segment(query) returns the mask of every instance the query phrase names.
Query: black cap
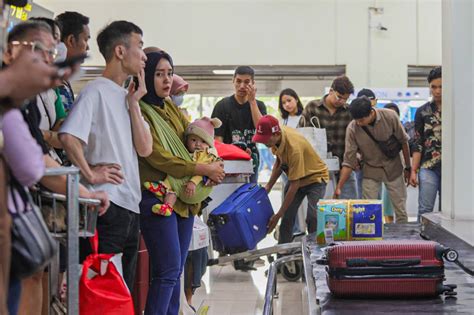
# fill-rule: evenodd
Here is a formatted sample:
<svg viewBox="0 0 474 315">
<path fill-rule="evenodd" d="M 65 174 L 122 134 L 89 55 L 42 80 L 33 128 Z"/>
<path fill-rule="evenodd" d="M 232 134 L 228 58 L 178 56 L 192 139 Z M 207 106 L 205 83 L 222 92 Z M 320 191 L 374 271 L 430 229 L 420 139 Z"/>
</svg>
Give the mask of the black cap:
<svg viewBox="0 0 474 315">
<path fill-rule="evenodd" d="M 373 100 L 377 98 L 376 97 L 373 91 L 369 89 L 364 89 L 366 88 L 362 89 L 358 92 L 357 97 L 366 96 L 369 100 Z"/>
</svg>

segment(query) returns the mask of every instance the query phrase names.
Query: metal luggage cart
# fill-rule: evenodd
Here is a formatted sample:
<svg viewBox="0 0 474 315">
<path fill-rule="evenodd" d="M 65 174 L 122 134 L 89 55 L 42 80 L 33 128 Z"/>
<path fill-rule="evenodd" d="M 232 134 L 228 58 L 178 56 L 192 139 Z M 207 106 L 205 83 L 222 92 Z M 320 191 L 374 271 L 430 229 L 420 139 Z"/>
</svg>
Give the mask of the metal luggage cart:
<svg viewBox="0 0 474 315">
<path fill-rule="evenodd" d="M 253 261 L 261 257 L 266 257 L 271 264 L 281 260 L 282 258 L 274 260 L 273 254 L 288 255 L 283 258 L 294 256 L 299 257 L 299 259 L 295 259 L 286 261 L 286 260 L 278 264 L 281 268 L 281 272 L 284 278 L 289 281 L 297 281 L 304 275 L 301 251 L 301 241 L 296 241 L 291 243 L 277 245 L 260 249 L 251 250 L 235 254 L 222 256 L 218 258 L 208 260 L 208 266 L 219 265 L 224 265 L 234 263 L 235 261 L 242 260 L 245 262 Z M 267 277 L 270 277 L 269 272 Z"/>
<path fill-rule="evenodd" d="M 249 182 L 249 179 L 253 171 L 252 161 L 224 161 L 224 167 L 226 174 L 224 182 L 214 188 L 210 196 L 213 199 L 206 208 L 203 209 L 203 220 L 207 223 L 209 214 L 237 189 L 242 185 Z M 277 245 L 265 248 L 252 250 L 233 254 L 228 254 L 214 259 L 214 253 L 211 240 L 208 250 L 209 259 L 208 266 L 231 264 L 240 260 L 246 262 L 253 261 L 261 257 L 266 257 L 270 263 L 274 261 L 273 254 L 291 255 L 301 251 L 301 244 L 298 240 L 292 243 Z M 283 277 L 289 281 L 298 281 L 303 275 L 303 264 L 301 259 L 298 261 L 291 261 L 283 265 L 281 270 Z"/>
<path fill-rule="evenodd" d="M 268 274 L 265 295 L 264 300 L 264 304 L 263 315 L 273 315 L 273 309 L 274 299 L 277 299 L 279 296 L 277 288 L 277 270 L 280 266 L 284 266 L 289 264 L 289 263 L 301 261 L 302 259 L 302 253 L 300 253 L 287 256 L 278 259 L 271 263 Z M 301 250 L 301 242 L 299 242 L 300 248 Z"/>
<path fill-rule="evenodd" d="M 58 194 L 40 190 L 36 191 L 36 197 L 38 206 L 48 205 L 51 211 L 50 216 L 53 223 L 50 227 L 52 234 L 57 241 L 58 250 L 61 243 L 65 245 L 67 249 L 67 305 L 63 304 L 58 294 L 59 290 L 58 286 L 59 278 L 59 254 L 54 258 L 49 267 L 49 314 L 64 314 L 75 315 L 79 314 L 79 277 L 80 273 L 79 258 L 79 237 L 89 237 L 93 236 L 95 231 L 98 213 L 99 200 L 79 198 L 79 169 L 75 167 L 59 167 L 61 168 L 46 169 L 45 176 L 52 176 L 67 175 L 67 189 L 66 195 Z M 64 229 L 59 229 L 58 220 L 64 220 Z"/>
</svg>

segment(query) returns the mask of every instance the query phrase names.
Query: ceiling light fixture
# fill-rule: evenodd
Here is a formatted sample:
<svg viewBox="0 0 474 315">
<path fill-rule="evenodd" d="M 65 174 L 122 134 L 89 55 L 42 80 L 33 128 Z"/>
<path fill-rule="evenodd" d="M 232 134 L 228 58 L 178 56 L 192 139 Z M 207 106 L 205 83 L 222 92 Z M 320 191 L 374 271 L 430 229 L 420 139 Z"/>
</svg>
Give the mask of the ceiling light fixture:
<svg viewBox="0 0 474 315">
<path fill-rule="evenodd" d="M 216 69 L 211 71 L 216 75 L 233 75 L 235 70 Z"/>
</svg>

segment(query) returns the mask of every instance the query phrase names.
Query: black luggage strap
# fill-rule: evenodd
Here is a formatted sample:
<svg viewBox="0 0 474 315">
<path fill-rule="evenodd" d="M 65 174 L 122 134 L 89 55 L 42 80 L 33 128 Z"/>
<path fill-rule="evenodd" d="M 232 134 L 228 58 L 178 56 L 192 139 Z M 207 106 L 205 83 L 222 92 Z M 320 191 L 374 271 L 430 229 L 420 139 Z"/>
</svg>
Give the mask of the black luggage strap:
<svg viewBox="0 0 474 315">
<path fill-rule="evenodd" d="M 468 268 L 458 260 L 454 261 L 455 264 L 460 267 L 463 271 L 472 276 L 474 276 L 474 271 Z"/>
<path fill-rule="evenodd" d="M 346 263 L 348 267 L 367 267 L 365 266 L 374 267 L 400 267 L 415 266 L 421 264 L 421 259 L 417 258 L 411 259 L 397 259 L 375 260 L 371 260 L 360 258 L 355 258 L 353 259 L 346 259 Z"/>
<path fill-rule="evenodd" d="M 380 146 L 380 141 L 377 140 L 367 128 L 366 126 L 362 126 L 362 128 L 365 132 L 376 144 Z"/>
</svg>

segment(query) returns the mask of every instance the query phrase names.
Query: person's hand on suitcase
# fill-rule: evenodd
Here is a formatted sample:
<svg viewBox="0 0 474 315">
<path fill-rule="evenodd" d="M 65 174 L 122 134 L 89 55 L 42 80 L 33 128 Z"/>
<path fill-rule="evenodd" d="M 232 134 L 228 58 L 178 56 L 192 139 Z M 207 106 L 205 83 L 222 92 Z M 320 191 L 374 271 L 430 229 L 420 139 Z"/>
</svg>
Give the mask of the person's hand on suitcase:
<svg viewBox="0 0 474 315">
<path fill-rule="evenodd" d="M 195 193 L 196 188 L 196 184 L 194 182 L 190 181 L 188 182 L 187 182 L 185 186 L 185 190 L 184 192 L 187 197 L 192 197 Z"/>
<path fill-rule="evenodd" d="M 267 233 L 271 233 L 274 229 L 278 223 L 282 215 L 279 213 L 275 213 L 270 219 L 268 224 L 267 227 Z"/>
</svg>

